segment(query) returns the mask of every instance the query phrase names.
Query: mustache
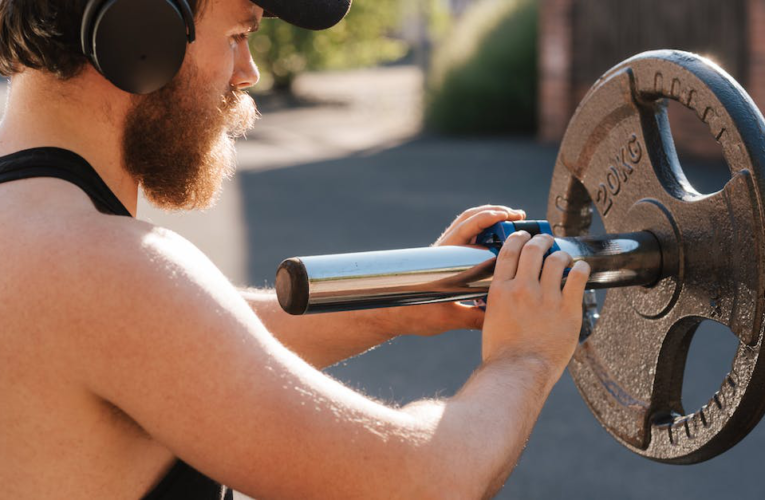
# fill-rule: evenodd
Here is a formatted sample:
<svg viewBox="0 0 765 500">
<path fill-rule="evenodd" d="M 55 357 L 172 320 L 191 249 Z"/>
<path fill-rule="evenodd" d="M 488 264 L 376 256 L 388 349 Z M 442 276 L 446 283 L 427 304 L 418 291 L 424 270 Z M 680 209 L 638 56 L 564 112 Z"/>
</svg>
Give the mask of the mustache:
<svg viewBox="0 0 765 500">
<path fill-rule="evenodd" d="M 231 90 L 222 97 L 222 101 L 219 109 L 225 118 L 227 133 L 230 137 L 235 138 L 244 136 L 247 131 L 252 128 L 257 120 L 262 117 L 253 98 L 248 92 L 240 90 Z"/>
</svg>

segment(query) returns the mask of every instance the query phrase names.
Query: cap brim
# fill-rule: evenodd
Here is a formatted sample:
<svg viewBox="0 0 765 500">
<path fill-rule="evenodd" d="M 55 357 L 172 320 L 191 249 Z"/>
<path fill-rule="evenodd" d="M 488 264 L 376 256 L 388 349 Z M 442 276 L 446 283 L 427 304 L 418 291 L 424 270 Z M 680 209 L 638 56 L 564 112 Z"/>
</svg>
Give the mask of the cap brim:
<svg viewBox="0 0 765 500">
<path fill-rule="evenodd" d="M 346 15 L 350 9 L 352 0 L 250 0 L 265 10 L 265 17 L 277 17 L 286 22 L 305 29 L 314 30 L 321 30 L 329 28 L 340 22 Z"/>
</svg>

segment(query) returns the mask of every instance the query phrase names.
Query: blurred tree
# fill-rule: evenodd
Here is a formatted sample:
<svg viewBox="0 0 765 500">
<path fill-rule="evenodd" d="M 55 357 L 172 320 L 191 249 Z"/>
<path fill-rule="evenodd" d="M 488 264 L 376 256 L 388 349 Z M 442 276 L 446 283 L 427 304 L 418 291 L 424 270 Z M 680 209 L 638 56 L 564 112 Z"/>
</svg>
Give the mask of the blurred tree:
<svg viewBox="0 0 765 500">
<path fill-rule="evenodd" d="M 306 70 L 339 69 L 367 66 L 398 59 L 404 56 L 408 49 L 405 43 L 392 37 L 400 22 L 400 0 L 356 0 L 346 19 L 332 29 L 316 32 L 300 29 L 280 21 L 268 19 L 264 20 L 259 31 L 250 37 L 250 44 L 254 58 L 261 71 L 263 83 L 258 87 L 279 90 L 288 90 L 297 74 Z"/>
<path fill-rule="evenodd" d="M 537 0 L 479 0 L 471 5 L 436 49 L 429 74 L 425 113 L 425 127 L 438 132 L 452 134 L 479 134 L 534 133 L 536 126 L 537 55 Z"/>
</svg>

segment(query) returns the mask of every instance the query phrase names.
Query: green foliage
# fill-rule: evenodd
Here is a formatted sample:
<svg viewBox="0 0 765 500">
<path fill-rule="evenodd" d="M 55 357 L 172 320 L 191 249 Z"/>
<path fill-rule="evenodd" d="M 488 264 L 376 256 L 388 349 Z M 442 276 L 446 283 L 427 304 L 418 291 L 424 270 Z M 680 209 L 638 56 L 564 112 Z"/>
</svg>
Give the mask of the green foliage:
<svg viewBox="0 0 765 500">
<path fill-rule="evenodd" d="M 425 112 L 425 126 L 434 131 L 449 134 L 477 134 L 532 133 L 536 126 L 537 71 L 537 5 L 535 0 L 480 0 L 466 12 L 434 55 L 429 81 Z"/>
<path fill-rule="evenodd" d="M 338 69 L 367 66 L 400 58 L 405 54 L 407 48 L 403 42 L 391 38 L 389 34 L 399 23 L 399 0 L 356 0 L 346 19 L 331 29 L 317 32 L 297 28 L 275 19 L 264 19 L 259 32 L 250 37 L 250 45 L 254 58 L 261 71 L 263 81 L 261 87 L 288 88 L 299 73 L 306 70 Z"/>
</svg>

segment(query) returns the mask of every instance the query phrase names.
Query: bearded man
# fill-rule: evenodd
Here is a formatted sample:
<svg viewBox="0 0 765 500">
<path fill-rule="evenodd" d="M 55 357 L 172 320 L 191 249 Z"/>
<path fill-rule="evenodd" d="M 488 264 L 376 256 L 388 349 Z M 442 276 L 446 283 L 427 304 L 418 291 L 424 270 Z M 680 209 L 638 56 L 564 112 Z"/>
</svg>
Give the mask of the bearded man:
<svg viewBox="0 0 765 500">
<path fill-rule="evenodd" d="M 0 0 L 0 72 L 12 77 L 7 110 L 0 127 L 0 451 L 2 497 L 10 499 L 229 499 L 233 488 L 259 498 L 478 498 L 495 493 L 515 464 L 544 401 L 572 354 L 577 341 L 587 266 L 574 265 L 562 290 L 560 279 L 571 258 L 559 252 L 542 261 L 552 242 L 550 237 L 513 233 L 499 256 L 486 310 L 454 304 L 291 318 L 280 310 L 273 294 L 250 294 L 236 289 L 198 249 L 172 232 L 135 219 L 139 185 L 153 203 L 168 209 L 208 207 L 234 166 L 233 140 L 251 126 L 257 113 L 245 90 L 259 80 L 246 40 L 267 13 L 307 28 L 325 28 L 339 21 L 350 6 L 347 0 Z M 483 364 L 453 399 L 421 401 L 398 409 L 367 399 L 317 370 L 403 334 L 430 335 L 457 328 L 483 329 Z M 453 222 L 436 244 L 465 244 L 492 223 L 523 218 L 523 213 L 497 205 L 468 209 Z M 164 48 L 170 34 L 153 26 L 167 15 L 169 26 L 181 26 L 181 52 Z M 141 15 L 141 9 L 159 9 L 157 15 Z"/>
</svg>

